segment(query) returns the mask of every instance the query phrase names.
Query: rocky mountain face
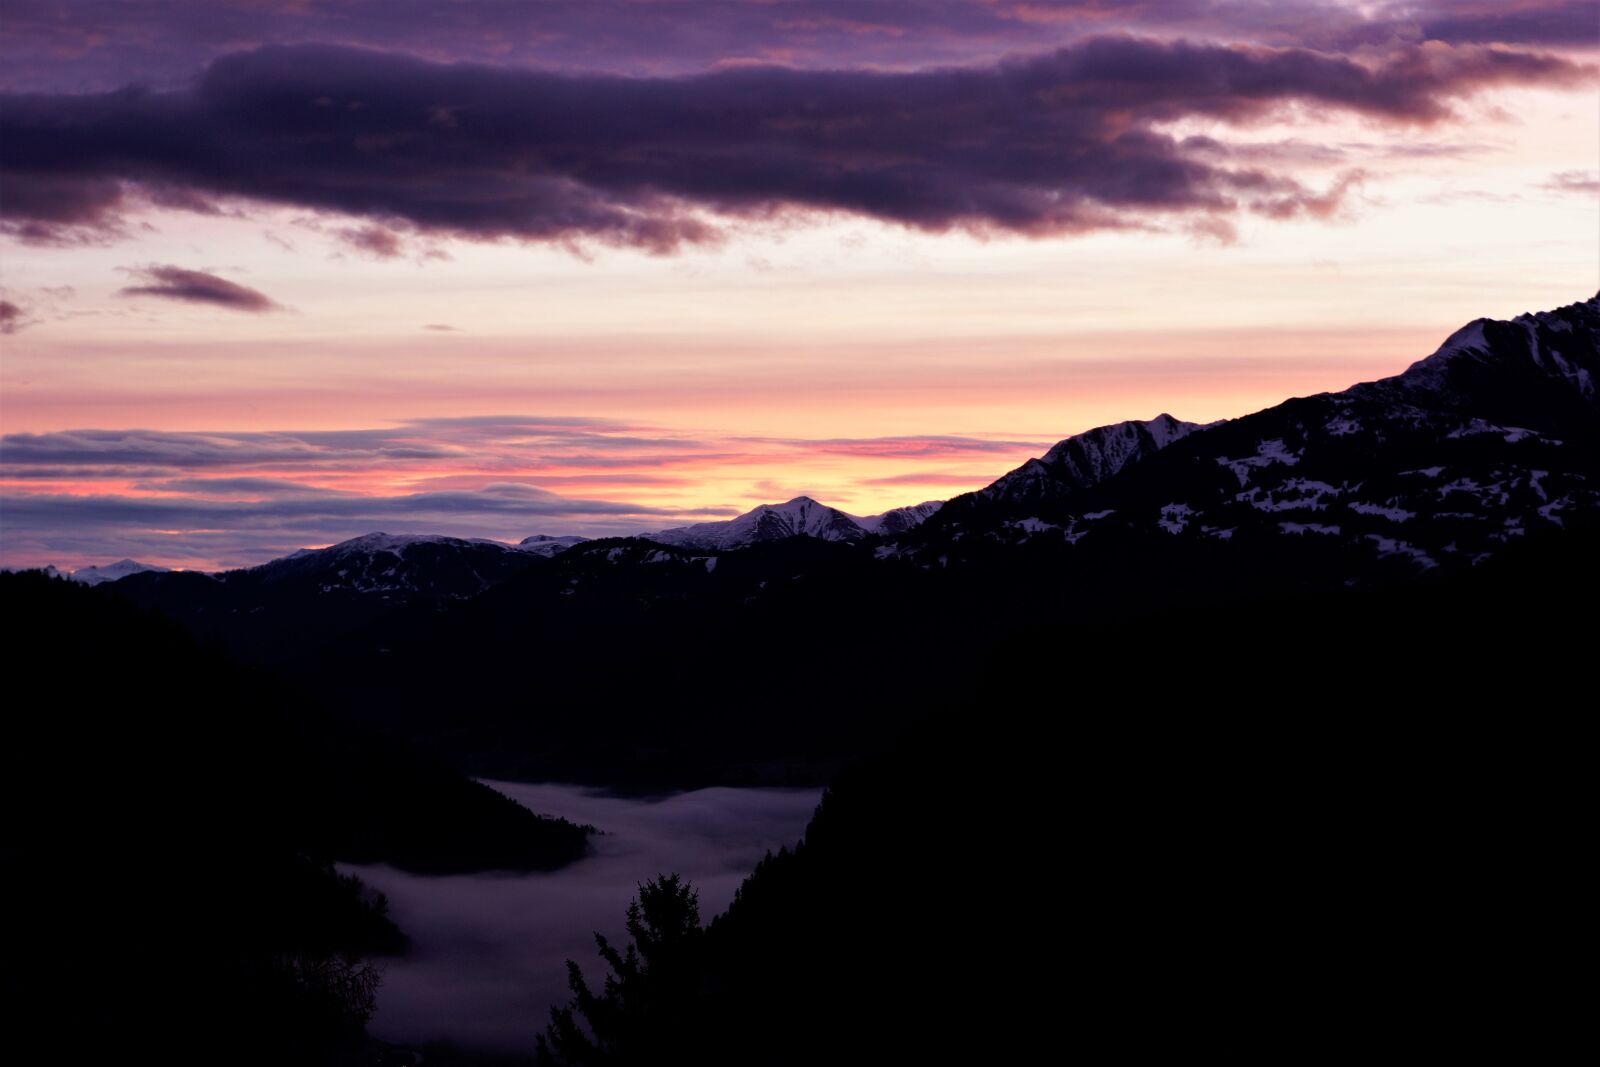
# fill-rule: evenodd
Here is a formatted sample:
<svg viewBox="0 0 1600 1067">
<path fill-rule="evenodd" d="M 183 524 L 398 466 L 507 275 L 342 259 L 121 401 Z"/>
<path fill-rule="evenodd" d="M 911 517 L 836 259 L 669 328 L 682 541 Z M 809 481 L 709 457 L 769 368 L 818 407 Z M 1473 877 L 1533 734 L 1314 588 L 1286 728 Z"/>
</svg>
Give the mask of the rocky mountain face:
<svg viewBox="0 0 1600 1067">
<path fill-rule="evenodd" d="M 302 550 L 258 566 L 213 574 L 198 572 L 136 573 L 117 581 L 116 589 L 128 598 L 160 609 L 251 658 L 277 660 L 361 625 L 397 607 L 434 605 L 474 597 L 530 567 L 547 564 L 549 555 L 571 546 L 543 540 L 527 548 L 497 542 L 432 535 L 396 535 L 373 533 L 317 549 Z"/>
<path fill-rule="evenodd" d="M 956 498 L 902 550 L 956 561 L 978 542 L 1125 540 L 1160 533 L 1172 538 L 1325 540 L 1350 556 L 1351 579 L 1360 579 L 1362 562 L 1397 560 L 1413 571 L 1477 561 L 1510 541 L 1600 510 L 1600 414 L 1594 382 L 1600 371 L 1600 307 L 1598 299 L 1501 323 L 1482 319 L 1453 334 L 1437 352 L 1394 377 L 1284 403 L 1251 415 L 1204 427 L 1167 420 L 1118 424 L 1075 436 L 977 493 Z"/>
<path fill-rule="evenodd" d="M 1183 422 L 1164 413 L 1149 421 L 1128 421 L 1095 428 L 1059 441 L 1041 458 L 1031 460 L 980 490 L 954 498 L 943 512 L 942 522 L 956 522 L 963 515 L 999 508 L 1003 510 L 1036 508 L 1065 500 L 1075 492 L 1105 482 L 1131 466 L 1203 427 L 1194 423 Z"/>
<path fill-rule="evenodd" d="M 573 535 L 557 536 L 538 534 L 527 537 L 519 542 L 517 547 L 524 551 L 533 553 L 548 558 L 576 545 L 586 543 L 590 538 Z"/>
<path fill-rule="evenodd" d="M 850 669 L 870 672 L 889 632 L 916 657 L 963 654 L 940 643 L 994 641 L 994 629 L 1105 612 L 1192 610 L 1219 597 L 1396 584 L 1464 572 L 1514 544 L 1600 523 L 1599 298 L 1537 315 L 1473 323 L 1401 374 L 1202 427 L 1163 415 L 1076 434 L 983 489 L 953 499 L 859 518 L 803 496 L 731 519 L 629 539 L 531 538 L 521 546 L 454 538 L 371 535 L 224 575 L 134 573 L 114 587 L 260 658 L 291 656 L 386 618 L 369 669 L 384 670 L 383 649 L 411 647 L 420 658 L 449 641 L 502 648 L 506 663 L 521 663 L 526 648 L 562 648 L 573 663 L 604 660 L 624 630 L 662 649 L 658 673 L 688 668 L 706 648 L 728 647 L 734 633 L 752 665 L 768 661 L 765 644 L 820 642 L 813 659 L 837 658 L 841 629 L 871 633 L 879 648 Z"/>
</svg>

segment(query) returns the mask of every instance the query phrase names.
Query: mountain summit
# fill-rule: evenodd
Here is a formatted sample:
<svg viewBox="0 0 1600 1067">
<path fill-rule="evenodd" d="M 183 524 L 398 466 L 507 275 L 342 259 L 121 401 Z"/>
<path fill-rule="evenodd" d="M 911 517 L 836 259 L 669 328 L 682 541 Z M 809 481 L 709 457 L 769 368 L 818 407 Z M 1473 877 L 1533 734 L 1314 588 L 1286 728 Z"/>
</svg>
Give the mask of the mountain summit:
<svg viewBox="0 0 1600 1067">
<path fill-rule="evenodd" d="M 895 534 L 911 529 L 939 510 L 941 502 L 930 502 L 896 509 L 874 516 L 854 516 L 821 503 L 808 496 L 798 496 L 781 504 L 762 505 L 734 519 L 696 524 L 645 535 L 650 539 L 663 544 L 700 549 L 723 550 L 803 536 L 829 541 L 858 541 L 873 533 Z"/>
<path fill-rule="evenodd" d="M 1205 427 L 1199 424 L 1182 421 L 1164 413 L 1146 421 L 1133 420 L 1097 427 L 1061 440 L 1040 458 L 1032 459 L 982 489 L 954 498 L 943 515 L 947 523 L 970 511 L 994 506 L 1025 510 L 1058 504 L 1080 490 L 1103 483 L 1140 461 Z"/>
<path fill-rule="evenodd" d="M 1351 579 L 1379 569 L 1427 570 L 1456 563 L 1471 565 L 1532 531 L 1553 529 L 1600 512 L 1600 409 L 1594 386 L 1600 375 L 1600 300 L 1588 301 L 1508 321 L 1478 320 L 1452 334 L 1436 352 L 1397 375 L 1337 392 L 1293 399 L 1252 414 L 1204 427 L 1168 419 L 1119 424 L 1079 434 L 984 489 L 955 499 L 910 541 L 937 560 L 957 561 L 976 537 L 984 541 L 1016 542 L 1052 538 L 1159 553 L 1162 535 L 1255 544 L 1261 553 L 1281 554 L 1289 543 L 1317 541 L 1316 554 Z"/>
</svg>

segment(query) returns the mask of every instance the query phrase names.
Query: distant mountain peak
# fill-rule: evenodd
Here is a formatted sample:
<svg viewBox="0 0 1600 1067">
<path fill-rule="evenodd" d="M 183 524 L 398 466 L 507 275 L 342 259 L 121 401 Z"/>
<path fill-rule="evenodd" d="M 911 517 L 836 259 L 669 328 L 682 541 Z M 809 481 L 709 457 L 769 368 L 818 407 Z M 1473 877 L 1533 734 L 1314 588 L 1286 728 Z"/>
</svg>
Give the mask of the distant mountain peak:
<svg viewBox="0 0 1600 1067">
<path fill-rule="evenodd" d="M 524 546 L 557 542 L 567 544 L 576 544 L 586 542 L 589 538 L 576 535 L 560 535 L 534 534 L 522 539 L 519 544 Z"/>
<path fill-rule="evenodd" d="M 779 504 L 762 504 L 733 519 L 696 524 L 645 535 L 650 539 L 664 544 L 703 549 L 723 550 L 802 536 L 831 541 L 856 541 L 874 533 L 892 535 L 912 528 L 939 510 L 943 502 L 932 501 L 895 509 L 874 516 L 855 516 L 821 503 L 808 496 L 800 495 Z"/>
<path fill-rule="evenodd" d="M 1057 474 L 1078 485 L 1085 486 L 1099 483 L 1116 474 L 1126 465 L 1163 448 L 1204 427 L 1200 424 L 1181 421 L 1163 412 L 1150 420 L 1130 420 L 1094 428 L 1064 439 L 1046 453 L 1041 462 L 1055 470 Z"/>
<path fill-rule="evenodd" d="M 964 499 L 980 503 L 1002 503 L 1016 507 L 1055 502 L 1074 491 L 1097 485 L 1119 474 L 1123 469 L 1210 425 L 1181 421 L 1164 412 L 1148 420 L 1131 420 L 1097 427 L 1071 436 L 1057 443 L 1041 457 L 1029 461 Z"/>
<path fill-rule="evenodd" d="M 1436 409 L 1455 409 L 1514 425 L 1544 425 L 1551 420 L 1589 422 L 1600 408 L 1600 359 L 1596 358 L 1595 336 L 1600 335 L 1600 296 L 1549 311 L 1525 313 L 1507 321 L 1479 317 L 1450 334 L 1434 353 L 1410 365 L 1398 375 L 1354 386 L 1338 396 L 1354 401 L 1365 400 L 1419 404 Z"/>
<path fill-rule="evenodd" d="M 588 542 L 591 538 L 575 535 L 558 535 L 536 534 L 522 539 L 516 547 L 520 550 L 549 558 L 577 545 Z"/>
<path fill-rule="evenodd" d="M 467 544 L 472 542 L 468 539 L 439 534 L 412 534 L 392 535 L 381 531 L 366 534 L 335 543 L 323 549 L 300 550 L 302 553 L 323 552 L 334 554 L 349 552 L 388 552 L 399 553 L 411 545 L 422 543 L 449 544 Z"/>
<path fill-rule="evenodd" d="M 140 562 L 129 558 L 123 558 L 111 564 L 85 567 L 71 573 L 70 578 L 74 581 L 88 585 L 95 585 L 116 581 L 133 574 L 151 572 L 167 572 L 169 568 Z"/>
</svg>

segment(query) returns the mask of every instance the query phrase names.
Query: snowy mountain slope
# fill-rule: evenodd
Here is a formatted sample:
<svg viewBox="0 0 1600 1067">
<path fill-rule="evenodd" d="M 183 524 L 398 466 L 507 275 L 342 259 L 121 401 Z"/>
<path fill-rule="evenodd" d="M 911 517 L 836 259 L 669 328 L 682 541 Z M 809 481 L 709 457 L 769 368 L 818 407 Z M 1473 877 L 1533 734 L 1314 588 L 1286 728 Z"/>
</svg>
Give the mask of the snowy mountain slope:
<svg viewBox="0 0 1600 1067">
<path fill-rule="evenodd" d="M 434 535 L 398 535 L 376 532 L 321 548 L 302 550 L 258 566 L 212 574 L 182 572 L 133 574 L 117 582 L 116 590 L 131 599 L 164 611 L 198 631 L 221 640 L 249 658 L 267 660 L 285 657 L 366 624 L 388 610 L 405 605 L 436 605 L 471 598 L 533 567 L 550 565 L 540 552 L 499 542 Z"/>
<path fill-rule="evenodd" d="M 1600 361 L 1596 354 L 1596 337 L 1600 335 L 1600 296 L 1552 311 L 1523 314 L 1509 321 L 1478 319 L 1452 334 L 1436 352 L 1393 377 L 1352 387 L 1343 396 L 1402 404 L 1408 402 L 1438 410 L 1462 410 L 1485 420 L 1531 426 L 1559 434 L 1564 424 L 1589 425 L 1600 410 Z"/>
<path fill-rule="evenodd" d="M 1483 320 L 1455 333 L 1432 355 L 1391 378 L 1302 398 L 1206 427 L 1162 417 L 1097 428 L 1066 440 L 982 490 L 953 499 L 860 518 L 802 496 L 737 517 L 632 539 L 532 538 L 522 546 L 454 538 L 371 535 L 226 575 L 134 574 L 116 585 L 207 630 L 227 630 L 240 647 L 304 647 L 318 633 L 345 633 L 399 607 L 398 631 L 437 611 L 490 600 L 496 626 L 511 620 L 545 635 L 581 618 L 601 646 L 619 617 L 635 618 L 641 632 L 672 630 L 686 618 L 789 620 L 798 601 L 819 618 L 885 618 L 887 629 L 961 606 L 947 624 L 958 629 L 983 619 L 1052 620 L 1074 612 L 1121 610 L 1125 604 L 1189 606 L 1238 592 L 1373 585 L 1468 569 L 1513 544 L 1600 524 L 1600 413 L 1593 384 L 1600 371 L 1600 298 L 1503 323 Z"/>
<path fill-rule="evenodd" d="M 169 568 L 144 563 L 125 558 L 110 564 L 102 566 L 91 566 L 78 569 L 70 574 L 72 580 L 83 584 L 94 585 L 116 581 L 133 574 L 149 572 L 167 572 Z"/>
<path fill-rule="evenodd" d="M 539 534 L 522 539 L 515 548 L 548 558 L 576 545 L 586 543 L 590 538 L 573 535 L 558 536 Z"/>
<path fill-rule="evenodd" d="M 886 536 L 893 536 L 912 529 L 926 521 L 943 507 L 944 501 L 928 501 L 918 504 L 894 508 L 879 515 L 855 519 L 864 530 Z"/>
<path fill-rule="evenodd" d="M 962 515 L 998 508 L 1003 511 L 1030 511 L 1059 504 L 1080 491 L 1114 477 L 1124 469 L 1207 427 L 1178 420 L 1164 413 L 1148 421 L 1133 420 L 1094 428 L 1059 441 L 1042 458 L 1032 459 L 983 488 L 954 498 L 944 510 L 939 525 L 960 521 Z"/>
<path fill-rule="evenodd" d="M 801 495 L 781 504 L 760 506 L 731 520 L 701 523 L 646 535 L 651 540 L 670 545 L 718 550 L 728 549 L 800 536 L 836 541 L 860 540 L 867 532 L 852 516 Z"/>
<path fill-rule="evenodd" d="M 397 535 L 375 532 L 318 549 L 306 549 L 253 568 L 219 574 L 217 579 L 230 584 L 303 584 L 325 592 L 338 591 L 394 597 L 457 597 L 473 595 L 527 566 L 532 556 L 545 554 L 496 541 L 435 535 Z"/>
<path fill-rule="evenodd" d="M 1041 462 L 1055 473 L 1057 478 L 1077 486 L 1088 486 L 1106 481 L 1130 464 L 1158 451 L 1204 427 L 1198 424 L 1180 421 L 1165 412 L 1148 421 L 1129 421 L 1098 428 L 1064 439 L 1046 453 Z"/>
<path fill-rule="evenodd" d="M 899 508 L 874 516 L 853 516 L 803 495 L 781 504 L 760 506 L 731 520 L 702 523 L 644 535 L 650 540 L 669 545 L 721 551 L 802 536 L 828 541 L 859 541 L 870 533 L 897 534 L 913 528 L 938 511 L 942 503 L 935 501 Z"/>
<path fill-rule="evenodd" d="M 960 540 L 1012 543 L 1048 538 L 1067 543 L 1160 536 L 1265 542 L 1317 540 L 1320 555 L 1334 547 L 1346 555 L 1352 577 L 1370 565 L 1422 571 L 1450 563 L 1470 563 L 1534 529 L 1551 528 L 1600 510 L 1600 414 L 1593 383 L 1600 374 L 1600 298 L 1507 322 L 1480 320 L 1453 334 L 1438 351 L 1395 377 L 1300 399 L 1181 436 L 1095 483 L 1070 482 L 1037 460 L 983 492 L 954 500 L 938 521 L 914 533 L 906 549 L 949 561 L 968 555 Z M 1092 475 L 1105 468 L 1079 467 Z"/>
</svg>

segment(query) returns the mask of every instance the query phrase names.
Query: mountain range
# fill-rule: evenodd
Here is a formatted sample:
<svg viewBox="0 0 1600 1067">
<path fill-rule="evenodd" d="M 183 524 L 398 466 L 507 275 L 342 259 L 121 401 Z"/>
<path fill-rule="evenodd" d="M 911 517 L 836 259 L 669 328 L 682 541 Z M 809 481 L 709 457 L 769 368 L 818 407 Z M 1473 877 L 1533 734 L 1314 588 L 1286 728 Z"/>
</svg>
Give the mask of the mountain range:
<svg viewBox="0 0 1600 1067">
<path fill-rule="evenodd" d="M 1470 561 L 1540 525 L 1556 525 L 1595 508 L 1598 298 L 1549 312 L 1522 315 L 1509 322 L 1478 319 L 1452 334 L 1437 351 L 1394 377 L 1294 400 L 1240 418 L 1202 425 L 1161 414 L 1147 421 L 1120 422 L 1074 435 L 988 485 L 945 502 L 933 501 L 859 517 L 804 496 L 754 509 L 736 518 L 640 535 L 656 544 L 717 553 L 798 537 L 846 543 L 871 542 L 878 557 L 936 554 L 947 562 L 968 553 L 958 542 L 1052 540 L 1065 543 L 1150 532 L 1228 540 L 1252 530 L 1289 537 L 1334 539 L 1375 557 L 1401 557 L 1424 570 L 1456 557 Z M 375 533 L 215 577 L 231 585 L 304 581 L 323 592 L 351 592 L 401 598 L 473 596 L 539 557 L 547 559 L 589 541 L 579 536 L 534 535 L 515 545 L 480 539 Z M 162 569 L 126 560 L 77 572 L 76 579 L 96 583 Z"/>
<path fill-rule="evenodd" d="M 946 501 L 860 518 L 803 497 L 724 521 L 632 538 L 532 538 L 520 545 L 445 537 L 370 535 L 225 574 L 137 572 L 104 587 L 174 618 L 247 660 L 281 666 L 364 726 L 391 731 L 474 774 L 680 786 L 717 781 L 819 781 L 818 766 L 908 723 L 919 708 L 945 700 L 1039 626 L 1163 619 L 1191 627 L 1200 614 L 1228 609 L 1269 619 L 1293 610 L 1239 606 L 1450 582 L 1513 548 L 1575 543 L 1600 526 L 1600 297 L 1549 312 L 1470 324 L 1401 374 L 1201 426 L 1164 415 L 1080 432 L 987 486 Z"/>
<path fill-rule="evenodd" d="M 894 553 L 935 550 L 947 560 L 977 540 L 1016 542 L 1045 538 L 1073 545 L 1087 538 L 1135 538 L 1157 531 L 1176 537 L 1331 539 L 1349 553 L 1352 579 L 1371 560 L 1399 559 L 1413 571 L 1478 560 L 1534 529 L 1558 527 L 1600 506 L 1596 459 L 1600 414 L 1595 385 L 1600 369 L 1599 297 L 1551 312 L 1523 315 L 1509 322 L 1478 320 L 1453 334 L 1437 351 L 1398 375 L 1338 392 L 1294 399 L 1253 414 L 1201 427 L 1162 416 L 1148 423 L 1124 423 L 1076 436 L 982 490 L 953 499 L 922 529 L 893 547 Z"/>
</svg>

